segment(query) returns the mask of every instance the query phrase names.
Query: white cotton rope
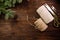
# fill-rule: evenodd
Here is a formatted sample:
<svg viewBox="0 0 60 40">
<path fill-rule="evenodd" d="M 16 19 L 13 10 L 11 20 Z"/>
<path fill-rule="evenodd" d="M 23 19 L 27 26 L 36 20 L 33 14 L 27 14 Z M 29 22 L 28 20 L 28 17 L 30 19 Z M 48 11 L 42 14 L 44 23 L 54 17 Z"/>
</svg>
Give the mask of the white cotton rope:
<svg viewBox="0 0 60 40">
<path fill-rule="evenodd" d="M 54 20 L 54 17 L 52 15 L 43 4 L 42 6 L 37 9 L 37 12 L 41 17 L 46 24 L 47 24 Z"/>
</svg>

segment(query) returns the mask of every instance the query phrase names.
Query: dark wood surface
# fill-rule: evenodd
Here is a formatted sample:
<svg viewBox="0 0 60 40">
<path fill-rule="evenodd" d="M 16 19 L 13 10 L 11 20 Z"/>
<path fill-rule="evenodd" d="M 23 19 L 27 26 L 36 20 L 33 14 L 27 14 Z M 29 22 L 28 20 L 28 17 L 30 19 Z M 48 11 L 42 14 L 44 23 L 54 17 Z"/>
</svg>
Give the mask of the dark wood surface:
<svg viewBox="0 0 60 40">
<path fill-rule="evenodd" d="M 29 1 L 24 0 L 23 3 L 16 5 L 16 7 L 12 8 L 12 9 L 16 11 L 17 19 L 13 19 L 5 21 L 6 20 L 0 19 L 0 40 L 60 40 L 60 27 L 58 28 L 57 28 L 53 26 L 53 22 L 49 23 L 48 26 L 49 26 L 47 30 L 43 32 L 39 32 L 41 31 L 35 29 L 33 25 L 32 27 L 27 21 L 26 15 L 27 16 L 28 14 L 31 22 L 34 20 L 32 20 L 33 18 L 32 19 L 33 16 L 39 18 L 39 16 L 36 12 L 37 8 L 46 3 L 51 7 L 53 5 L 57 10 L 57 14 L 60 19 L 60 5 L 59 0 L 58 1 L 56 0 L 27 0 Z"/>
</svg>

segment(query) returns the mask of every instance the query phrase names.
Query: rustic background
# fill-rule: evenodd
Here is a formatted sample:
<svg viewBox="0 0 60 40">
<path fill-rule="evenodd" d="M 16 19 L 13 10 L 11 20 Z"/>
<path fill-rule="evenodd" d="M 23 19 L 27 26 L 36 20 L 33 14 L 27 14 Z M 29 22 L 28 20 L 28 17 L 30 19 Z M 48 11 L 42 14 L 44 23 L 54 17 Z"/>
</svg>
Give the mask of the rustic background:
<svg viewBox="0 0 60 40">
<path fill-rule="evenodd" d="M 49 26 L 47 30 L 43 32 L 41 32 L 38 30 L 33 27 L 35 26 L 31 26 L 27 21 L 27 20 L 26 16 L 29 15 L 29 19 L 31 19 L 29 21 L 33 22 L 33 17 L 32 19 L 33 16 L 37 18 L 39 18 L 39 16 L 36 12 L 37 8 L 46 3 L 51 7 L 53 5 L 57 10 L 57 14 L 60 19 L 60 1 L 58 0 L 27 0 L 29 1 L 24 0 L 21 4 L 16 4 L 16 7 L 15 8 L 11 8 L 16 11 L 16 15 L 18 15 L 13 19 L 5 21 L 5 20 L 0 18 L 0 40 L 59 40 L 60 38 L 60 27 L 58 28 L 57 28 L 53 26 L 53 22 L 52 22 L 48 24 Z"/>
</svg>

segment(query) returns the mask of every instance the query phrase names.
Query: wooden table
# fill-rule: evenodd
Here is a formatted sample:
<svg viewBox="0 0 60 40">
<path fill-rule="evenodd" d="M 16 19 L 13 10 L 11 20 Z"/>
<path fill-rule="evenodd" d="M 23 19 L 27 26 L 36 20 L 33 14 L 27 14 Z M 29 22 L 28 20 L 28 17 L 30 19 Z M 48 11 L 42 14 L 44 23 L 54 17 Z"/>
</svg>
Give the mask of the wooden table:
<svg viewBox="0 0 60 40">
<path fill-rule="evenodd" d="M 59 40 L 60 38 L 60 28 L 57 28 L 53 26 L 53 22 L 49 23 L 48 26 L 49 26 L 47 30 L 43 32 L 41 32 L 38 30 L 33 27 L 35 26 L 31 26 L 28 22 L 27 20 L 27 16 L 28 14 L 31 20 L 30 20 L 32 23 L 33 19 L 32 21 L 33 17 L 32 19 L 33 16 L 37 18 L 39 18 L 39 16 L 36 12 L 37 8 L 46 3 L 51 7 L 53 5 L 57 10 L 57 14 L 60 19 L 60 13 L 59 15 L 60 11 L 60 5 L 59 1 L 55 0 L 27 0 L 30 2 L 28 2 L 25 0 L 23 2 L 23 3 L 16 5 L 16 7 L 15 8 L 11 8 L 16 11 L 17 19 L 16 18 L 14 19 L 8 20 L 6 21 L 2 19 L 0 19 L 0 40 Z"/>
</svg>

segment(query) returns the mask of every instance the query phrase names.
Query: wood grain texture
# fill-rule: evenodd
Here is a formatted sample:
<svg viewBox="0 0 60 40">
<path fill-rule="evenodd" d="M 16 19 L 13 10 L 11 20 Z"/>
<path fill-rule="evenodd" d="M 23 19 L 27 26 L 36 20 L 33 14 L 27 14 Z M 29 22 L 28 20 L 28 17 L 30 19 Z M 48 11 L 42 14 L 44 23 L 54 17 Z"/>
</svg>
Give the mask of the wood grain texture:
<svg viewBox="0 0 60 40">
<path fill-rule="evenodd" d="M 31 23 L 33 21 L 33 18 L 32 17 L 34 16 L 34 17 L 39 18 L 39 15 L 36 13 L 36 9 L 41 6 L 42 4 L 47 3 L 49 6 L 52 6 L 53 5 L 57 9 L 57 15 L 58 15 L 58 17 L 60 18 L 60 3 L 59 3 L 59 0 L 57 1 L 57 0 L 28 0 L 28 1 L 24 0 L 23 3 L 16 5 L 16 7 L 15 8 L 11 8 L 16 11 L 16 14 L 17 14 L 17 19 L 15 20 L 15 19 L 11 19 L 11 20 L 5 21 L 6 20 L 0 19 L 0 40 L 59 40 L 60 39 L 60 28 L 56 28 L 53 26 L 53 22 L 49 23 L 48 25 L 50 26 L 48 28 L 46 31 L 43 32 L 40 32 L 40 31 L 35 29 L 34 26 L 32 26 L 27 22 L 26 17 L 27 15 L 29 15 Z M 29 2 L 28 2 L 29 1 Z"/>
</svg>

